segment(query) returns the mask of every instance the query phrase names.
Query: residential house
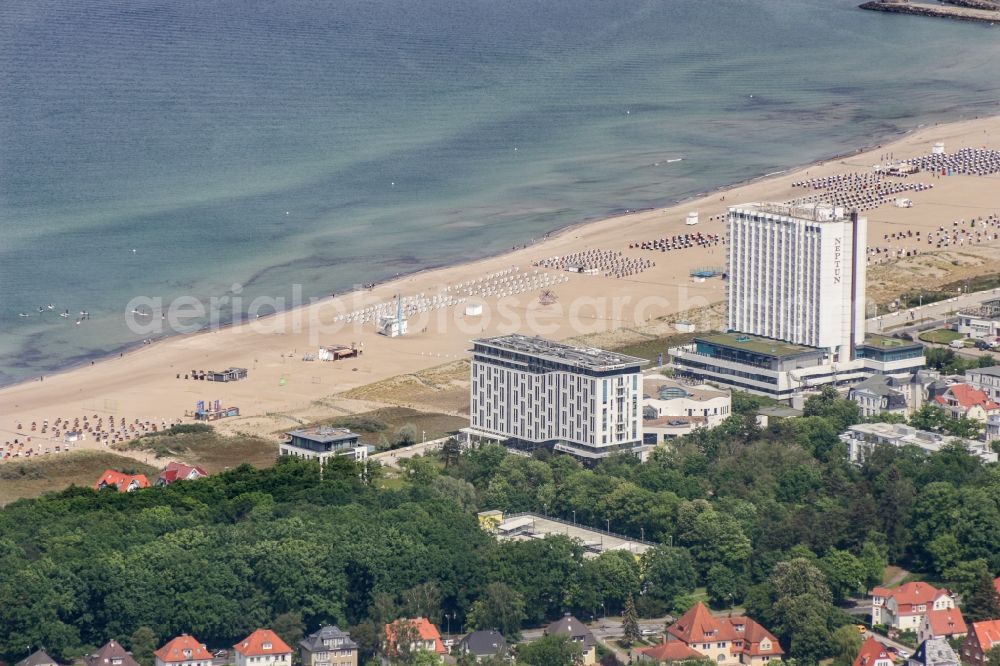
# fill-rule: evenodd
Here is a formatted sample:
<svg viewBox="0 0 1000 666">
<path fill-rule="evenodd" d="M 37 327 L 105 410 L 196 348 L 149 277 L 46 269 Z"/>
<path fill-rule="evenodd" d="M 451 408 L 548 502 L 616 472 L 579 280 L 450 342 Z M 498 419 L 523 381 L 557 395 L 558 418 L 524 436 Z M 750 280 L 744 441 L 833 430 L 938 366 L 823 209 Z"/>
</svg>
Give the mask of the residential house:
<svg viewBox="0 0 1000 666">
<path fill-rule="evenodd" d="M 596 646 L 596 639 L 590 630 L 579 620 L 567 612 L 562 618 L 548 625 L 545 631 L 546 635 L 566 636 L 581 646 L 584 666 L 592 665 L 597 663 Z"/>
<path fill-rule="evenodd" d="M 979 622 L 974 622 L 961 648 L 961 657 L 963 662 L 972 666 L 986 666 L 988 659 L 988 652 L 994 647 L 1000 644 L 1000 619 L 995 619 Z"/>
<path fill-rule="evenodd" d="M 232 647 L 236 652 L 235 661 L 236 666 L 292 666 L 292 650 L 279 636 L 269 629 L 258 629 Z"/>
<path fill-rule="evenodd" d="M 112 487 L 123 493 L 150 487 L 150 483 L 145 475 L 141 474 L 130 475 L 111 469 L 107 469 L 93 486 L 95 490 L 101 490 L 108 487 Z"/>
<path fill-rule="evenodd" d="M 15 666 L 59 666 L 57 662 L 43 650 L 37 650 L 24 659 L 16 663 Z"/>
<path fill-rule="evenodd" d="M 935 402 L 944 409 L 955 419 L 964 416 L 985 424 L 989 416 L 1000 415 L 1000 404 L 990 399 L 984 391 L 975 388 L 969 384 L 955 384 L 950 387 L 941 395 L 935 398 Z"/>
<path fill-rule="evenodd" d="M 922 406 L 926 400 L 928 387 L 940 377 L 936 371 L 920 370 L 905 377 L 877 374 L 853 386 L 849 391 L 847 397 L 859 405 L 862 416 L 866 418 L 880 414 L 888 413 L 908 417 Z"/>
<path fill-rule="evenodd" d="M 667 629 L 667 640 L 678 640 L 691 649 L 719 664 L 726 666 L 741 664 L 748 666 L 756 666 L 781 659 L 783 651 L 776 637 L 754 620 L 745 616 L 714 617 L 703 603 L 699 602 Z"/>
<path fill-rule="evenodd" d="M 906 666 L 960 666 L 960 659 L 946 639 L 942 638 L 932 638 L 922 642 L 907 662 Z"/>
<path fill-rule="evenodd" d="M 985 368 L 971 368 L 965 371 L 965 377 L 969 385 L 984 392 L 989 398 L 995 402 L 1000 402 L 1000 366 L 993 366 Z"/>
<path fill-rule="evenodd" d="M 664 664 L 696 660 L 707 660 L 705 656 L 689 647 L 681 641 L 667 636 L 659 645 L 637 649 L 637 655 L 639 662 L 651 662 L 659 664 Z"/>
<path fill-rule="evenodd" d="M 190 635 L 182 634 L 168 642 L 154 653 L 156 666 L 212 666 L 212 655 L 205 646 Z"/>
<path fill-rule="evenodd" d="M 916 632 L 919 628 L 925 614 L 930 610 L 955 609 L 954 597 L 951 592 L 945 589 L 938 589 L 924 582 L 908 582 L 896 588 L 875 587 L 872 591 L 872 625 L 884 625 L 902 631 L 908 630 Z"/>
<path fill-rule="evenodd" d="M 894 661 L 885 646 L 872 636 L 868 636 L 862 645 L 853 663 L 853 666 L 894 666 Z"/>
<path fill-rule="evenodd" d="M 299 647 L 302 666 L 358 666 L 358 645 L 351 639 L 350 634 L 341 630 L 337 627 L 328 625 L 309 635 L 299 642 Z"/>
<path fill-rule="evenodd" d="M 398 641 L 403 638 L 408 644 L 409 651 L 426 651 L 444 655 L 447 651 L 443 644 L 438 628 L 426 618 L 419 617 L 411 619 L 399 619 L 390 624 L 384 626 L 385 645 L 384 650 L 386 655 L 393 657 L 399 655 Z"/>
<path fill-rule="evenodd" d="M 118 643 L 114 640 L 110 640 L 93 654 L 85 656 L 84 659 L 86 666 L 139 666 L 138 662 L 134 659 L 131 653 L 127 651 Z"/>
<path fill-rule="evenodd" d="M 497 656 L 502 657 L 508 653 L 508 646 L 503 635 L 496 630 L 479 630 L 469 634 L 460 641 L 458 645 L 459 654 L 470 654 L 478 661 L 485 658 Z"/>
<path fill-rule="evenodd" d="M 959 608 L 946 608 L 937 610 L 928 610 L 920 624 L 917 631 L 918 642 L 922 643 L 927 640 L 941 638 L 946 639 L 966 637 L 968 630 L 965 621 Z"/>
<path fill-rule="evenodd" d="M 202 468 L 197 466 L 191 466 L 177 462 L 170 462 L 157 478 L 156 485 L 160 486 L 169 485 L 177 481 L 186 480 L 194 480 L 200 478 L 207 477 L 208 473 Z"/>
</svg>

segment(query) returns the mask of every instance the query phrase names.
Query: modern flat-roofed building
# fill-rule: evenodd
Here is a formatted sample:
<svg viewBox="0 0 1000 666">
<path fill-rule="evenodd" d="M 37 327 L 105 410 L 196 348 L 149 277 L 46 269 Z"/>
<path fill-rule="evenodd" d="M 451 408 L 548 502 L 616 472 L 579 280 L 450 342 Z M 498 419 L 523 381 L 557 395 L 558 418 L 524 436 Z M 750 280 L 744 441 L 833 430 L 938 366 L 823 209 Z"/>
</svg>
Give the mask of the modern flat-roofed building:
<svg viewBox="0 0 1000 666">
<path fill-rule="evenodd" d="M 754 203 L 730 208 L 728 215 L 729 237 L 728 275 L 728 328 L 733 330 L 825 350 L 841 361 L 853 359 L 855 346 L 863 340 L 865 332 L 866 241 L 867 221 L 854 211 L 824 203 L 796 204 Z"/>
<path fill-rule="evenodd" d="M 853 211 L 824 203 L 796 204 L 756 203 L 730 208 L 728 217 L 730 237 L 728 263 L 728 333 L 695 337 L 694 343 L 669 350 L 673 369 L 683 376 L 710 381 L 781 400 L 800 398 L 803 392 L 829 384 L 852 384 L 876 374 L 905 377 L 925 365 L 921 345 L 898 339 L 865 334 L 866 220 Z"/>
<path fill-rule="evenodd" d="M 471 372 L 471 410 L 469 435 L 498 440 L 513 448 L 533 450 L 543 447 L 573 455 L 586 461 L 593 461 L 617 452 L 640 452 L 642 448 L 642 381 L 641 368 L 647 360 L 597 349 L 576 347 L 536 337 L 513 334 L 473 341 Z"/>
<path fill-rule="evenodd" d="M 1000 299 L 994 299 L 983 302 L 977 306 L 960 310 L 958 314 L 957 331 L 969 337 L 996 340 L 1000 335 Z"/>
<path fill-rule="evenodd" d="M 997 462 L 998 456 L 986 442 L 945 435 L 921 430 L 902 424 L 876 423 L 863 423 L 850 426 L 839 438 L 848 446 L 848 459 L 859 464 L 867 454 L 877 445 L 882 444 L 896 447 L 915 446 L 929 453 L 940 451 L 944 446 L 953 443 L 962 444 L 970 454 L 978 457 L 985 463 Z"/>
<path fill-rule="evenodd" d="M 322 466 L 329 459 L 340 456 L 349 457 L 359 461 L 367 459 L 368 447 L 360 444 L 358 435 L 345 428 L 337 428 L 326 426 L 318 426 L 287 432 L 286 434 L 289 439 L 279 445 L 280 455 L 286 455 L 305 459 L 318 461 Z"/>
</svg>

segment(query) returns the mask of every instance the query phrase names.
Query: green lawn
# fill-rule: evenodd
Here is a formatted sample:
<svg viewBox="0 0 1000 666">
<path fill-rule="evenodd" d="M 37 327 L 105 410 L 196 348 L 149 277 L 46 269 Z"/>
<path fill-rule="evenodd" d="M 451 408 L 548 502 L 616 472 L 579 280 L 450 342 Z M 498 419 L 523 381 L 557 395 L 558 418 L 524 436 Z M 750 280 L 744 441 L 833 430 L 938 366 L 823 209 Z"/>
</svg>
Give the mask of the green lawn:
<svg viewBox="0 0 1000 666">
<path fill-rule="evenodd" d="M 964 335 L 956 331 L 945 329 L 938 329 L 922 333 L 918 336 L 921 341 L 940 344 L 948 344 L 953 341 L 964 338 Z"/>
<path fill-rule="evenodd" d="M 258 467 L 267 467 L 274 464 L 278 449 L 276 442 L 263 438 L 247 435 L 222 435 L 214 430 L 173 434 L 166 432 L 115 445 L 124 449 L 151 451 L 158 458 L 174 458 L 190 464 L 199 465 L 211 474 L 245 463 Z"/>
<path fill-rule="evenodd" d="M 348 428 L 360 435 L 360 442 L 378 447 L 383 442 L 393 443 L 396 439 L 398 430 L 405 426 L 412 426 L 416 433 L 417 442 L 423 439 L 432 440 L 454 434 L 461 428 L 469 426 L 467 418 L 445 414 L 418 411 L 413 409 L 401 407 L 387 407 L 353 415 L 341 416 L 317 422 L 321 424 Z"/>
</svg>

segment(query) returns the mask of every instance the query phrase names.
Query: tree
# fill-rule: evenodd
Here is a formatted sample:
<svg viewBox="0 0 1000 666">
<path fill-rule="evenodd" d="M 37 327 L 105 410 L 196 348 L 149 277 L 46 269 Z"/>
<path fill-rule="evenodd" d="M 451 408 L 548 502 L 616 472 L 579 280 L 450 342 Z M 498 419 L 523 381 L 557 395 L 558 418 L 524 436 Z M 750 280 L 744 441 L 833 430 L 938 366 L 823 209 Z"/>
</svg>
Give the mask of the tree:
<svg viewBox="0 0 1000 666">
<path fill-rule="evenodd" d="M 835 630 L 831 636 L 831 647 L 834 658 L 833 666 L 851 666 L 857 656 L 863 642 L 861 634 L 860 635 L 853 625 L 844 625 Z"/>
<path fill-rule="evenodd" d="M 716 564 L 709 569 L 706 578 L 706 590 L 708 594 L 710 603 L 714 608 L 731 608 L 736 604 L 741 602 L 746 592 L 746 580 L 742 577 L 724 565 Z"/>
<path fill-rule="evenodd" d="M 137 662 L 142 666 L 152 666 L 154 662 L 154 652 L 157 648 L 157 637 L 154 631 L 148 626 L 141 626 L 132 633 L 129 643 L 130 651 Z"/>
<path fill-rule="evenodd" d="M 297 645 L 304 635 L 304 625 L 301 613 L 292 611 L 278 615 L 271 624 L 272 629 L 287 645 Z"/>
<path fill-rule="evenodd" d="M 425 617 L 435 624 L 440 619 L 442 595 L 439 587 L 434 582 L 426 582 L 408 589 L 402 593 L 405 611 L 410 617 Z"/>
<path fill-rule="evenodd" d="M 964 415 L 957 418 L 950 418 L 944 422 L 943 427 L 944 431 L 953 436 L 958 437 L 972 439 L 978 438 L 982 433 L 984 428 L 984 424 L 977 420 Z"/>
<path fill-rule="evenodd" d="M 519 634 L 521 625 L 526 617 L 524 596 L 506 584 L 497 582 L 489 584 L 481 595 L 472 605 L 467 617 L 467 624 L 471 627 L 477 629 L 494 629 L 509 638 L 516 638 Z"/>
<path fill-rule="evenodd" d="M 456 437 L 449 437 L 442 445 L 440 451 L 440 456 L 444 464 L 446 470 L 459 460 L 462 450 L 461 444 Z"/>
<path fill-rule="evenodd" d="M 824 573 L 829 587 L 836 601 L 844 600 L 863 591 L 865 576 L 864 564 L 856 557 L 848 551 L 839 550 L 834 548 L 827 551 L 820 561 L 820 567 Z"/>
<path fill-rule="evenodd" d="M 638 622 L 638 618 L 632 594 L 629 594 L 626 601 L 624 611 L 622 617 L 623 644 L 629 646 L 636 644 L 641 640 L 641 632 Z"/>
<path fill-rule="evenodd" d="M 997 645 L 989 650 L 986 654 L 986 666 L 1000 666 L 1000 645 Z"/>
<path fill-rule="evenodd" d="M 444 663 L 441 657 L 435 653 L 425 650 L 421 650 L 411 654 L 406 661 L 407 666 L 439 666 Z"/>
<path fill-rule="evenodd" d="M 517 663 L 529 666 L 572 666 L 582 663 L 583 657 L 581 645 L 567 636 L 561 635 L 547 635 L 532 642 L 518 646 L 517 655 Z"/>
<path fill-rule="evenodd" d="M 406 424 L 397 430 L 395 443 L 393 444 L 393 448 L 402 448 L 413 445 L 417 442 L 417 428 L 412 424 Z"/>
<path fill-rule="evenodd" d="M 675 599 L 682 594 L 693 592 L 697 586 L 697 576 L 692 558 L 686 549 L 661 545 L 645 551 L 640 560 L 643 594 L 641 601 L 649 598 L 659 602 L 660 608 L 644 614 L 661 615 L 672 608 Z"/>
<path fill-rule="evenodd" d="M 916 429 L 938 432 L 942 431 L 950 419 L 949 415 L 945 410 L 933 403 L 926 403 L 919 409 L 913 413 L 910 419 L 910 425 Z"/>
<path fill-rule="evenodd" d="M 983 571 L 971 593 L 965 601 L 963 608 L 963 614 L 968 621 L 975 622 L 990 619 L 1000 618 L 1000 594 L 995 587 L 993 578 L 988 572 Z"/>
</svg>

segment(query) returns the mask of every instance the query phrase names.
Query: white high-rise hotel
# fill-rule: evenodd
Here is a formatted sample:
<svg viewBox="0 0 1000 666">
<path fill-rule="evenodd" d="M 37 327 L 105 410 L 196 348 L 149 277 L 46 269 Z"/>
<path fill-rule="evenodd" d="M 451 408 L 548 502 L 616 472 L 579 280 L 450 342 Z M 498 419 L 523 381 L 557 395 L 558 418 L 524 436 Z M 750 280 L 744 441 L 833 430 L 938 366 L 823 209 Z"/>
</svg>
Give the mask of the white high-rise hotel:
<svg viewBox="0 0 1000 666">
<path fill-rule="evenodd" d="M 469 435 L 499 440 L 515 447 L 530 450 L 543 446 L 587 460 L 598 459 L 615 452 L 635 450 L 642 446 L 642 412 L 640 402 L 642 395 L 641 367 L 647 360 L 596 349 L 575 347 L 539 338 L 514 334 L 473 341 L 471 373 L 471 410 Z"/>
<path fill-rule="evenodd" d="M 728 326 L 730 330 L 827 350 L 835 360 L 842 362 L 853 359 L 855 347 L 865 339 L 866 237 L 867 221 L 842 208 L 823 203 L 794 205 L 759 203 L 729 209 L 728 306 Z"/>
</svg>

